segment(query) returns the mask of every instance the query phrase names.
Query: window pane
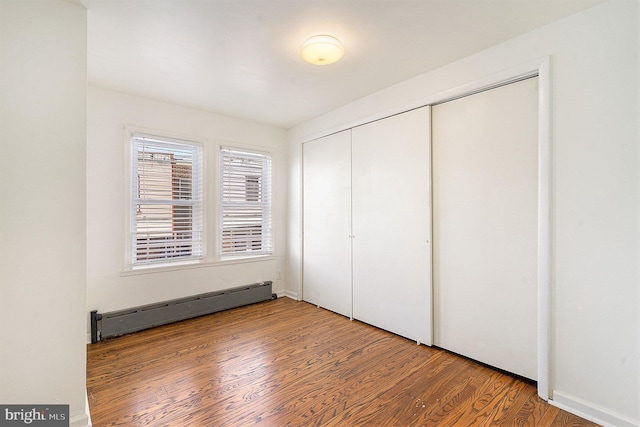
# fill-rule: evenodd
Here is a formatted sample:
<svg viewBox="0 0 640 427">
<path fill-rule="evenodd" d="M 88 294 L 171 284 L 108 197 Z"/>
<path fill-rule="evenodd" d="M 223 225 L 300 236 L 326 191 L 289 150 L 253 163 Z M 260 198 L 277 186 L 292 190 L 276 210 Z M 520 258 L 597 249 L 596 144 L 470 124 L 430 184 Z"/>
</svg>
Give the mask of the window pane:
<svg viewBox="0 0 640 427">
<path fill-rule="evenodd" d="M 237 255 L 259 255 L 272 253 L 271 206 L 271 159 L 269 155 L 258 153 L 227 148 L 221 149 L 221 252 L 222 256 Z"/>
<path fill-rule="evenodd" d="M 132 218 L 133 252 L 133 263 L 138 264 L 197 258 L 201 256 L 201 210 L 199 169 L 200 159 L 200 150 L 198 145 L 186 142 L 178 142 L 150 136 L 134 135 L 133 144 L 135 158 L 133 190 L 135 208 L 135 214 Z"/>
</svg>

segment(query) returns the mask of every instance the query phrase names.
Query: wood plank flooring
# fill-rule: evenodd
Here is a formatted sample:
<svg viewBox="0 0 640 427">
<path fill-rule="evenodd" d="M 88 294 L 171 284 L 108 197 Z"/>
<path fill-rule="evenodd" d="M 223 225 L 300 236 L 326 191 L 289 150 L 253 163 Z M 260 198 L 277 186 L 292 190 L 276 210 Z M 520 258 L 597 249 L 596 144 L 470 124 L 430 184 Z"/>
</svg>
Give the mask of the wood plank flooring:
<svg viewBox="0 0 640 427">
<path fill-rule="evenodd" d="M 405 426 L 593 426 L 597 425 L 551 406 L 537 397 L 534 385 L 437 348 L 427 347 L 303 302 L 282 298 L 239 308 L 144 331 L 88 346 L 87 386 L 93 426 Z"/>
</svg>

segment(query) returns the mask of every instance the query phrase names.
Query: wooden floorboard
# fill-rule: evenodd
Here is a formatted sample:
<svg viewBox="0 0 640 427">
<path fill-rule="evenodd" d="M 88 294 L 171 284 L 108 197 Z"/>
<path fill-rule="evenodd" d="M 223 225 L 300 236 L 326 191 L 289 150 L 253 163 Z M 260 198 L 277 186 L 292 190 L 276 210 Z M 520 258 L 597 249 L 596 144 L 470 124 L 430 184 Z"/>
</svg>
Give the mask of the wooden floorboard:
<svg viewBox="0 0 640 427">
<path fill-rule="evenodd" d="M 144 331 L 88 346 L 87 385 L 93 426 L 97 426 L 424 426 L 597 426 L 592 423 L 549 405 L 537 396 L 534 384 L 440 349 L 428 347 L 303 302 L 282 298 L 213 314 Z"/>
</svg>

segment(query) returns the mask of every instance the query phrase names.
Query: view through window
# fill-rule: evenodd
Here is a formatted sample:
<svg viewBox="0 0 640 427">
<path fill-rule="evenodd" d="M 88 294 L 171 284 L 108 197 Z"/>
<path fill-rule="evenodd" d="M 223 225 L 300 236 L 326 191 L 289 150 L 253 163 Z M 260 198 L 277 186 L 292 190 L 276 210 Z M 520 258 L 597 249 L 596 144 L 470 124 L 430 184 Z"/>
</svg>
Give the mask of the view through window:
<svg viewBox="0 0 640 427">
<path fill-rule="evenodd" d="M 202 254 L 202 209 L 200 172 L 201 152 L 199 145 L 190 142 L 143 135 L 134 135 L 133 140 L 133 205 L 132 222 L 133 264 L 145 264 L 178 261 L 200 258 Z"/>
<path fill-rule="evenodd" d="M 271 194 L 271 156 L 267 154 L 223 147 L 220 154 L 221 194 L 220 202 L 221 256 L 243 255 L 263 255 L 272 253 Z"/>
</svg>

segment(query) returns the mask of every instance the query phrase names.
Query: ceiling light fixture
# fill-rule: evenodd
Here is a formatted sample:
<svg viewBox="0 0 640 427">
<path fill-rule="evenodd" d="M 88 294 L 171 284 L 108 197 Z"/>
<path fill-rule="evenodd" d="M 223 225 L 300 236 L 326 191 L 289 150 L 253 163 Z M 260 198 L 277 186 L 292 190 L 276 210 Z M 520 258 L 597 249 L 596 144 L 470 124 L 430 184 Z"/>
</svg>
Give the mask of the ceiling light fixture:
<svg viewBox="0 0 640 427">
<path fill-rule="evenodd" d="M 344 49 L 342 45 L 338 40 L 331 36 L 325 35 L 319 35 L 308 38 L 301 46 L 301 57 L 307 62 L 317 65 L 327 65 L 336 62 L 341 59 L 344 53 Z"/>
</svg>

